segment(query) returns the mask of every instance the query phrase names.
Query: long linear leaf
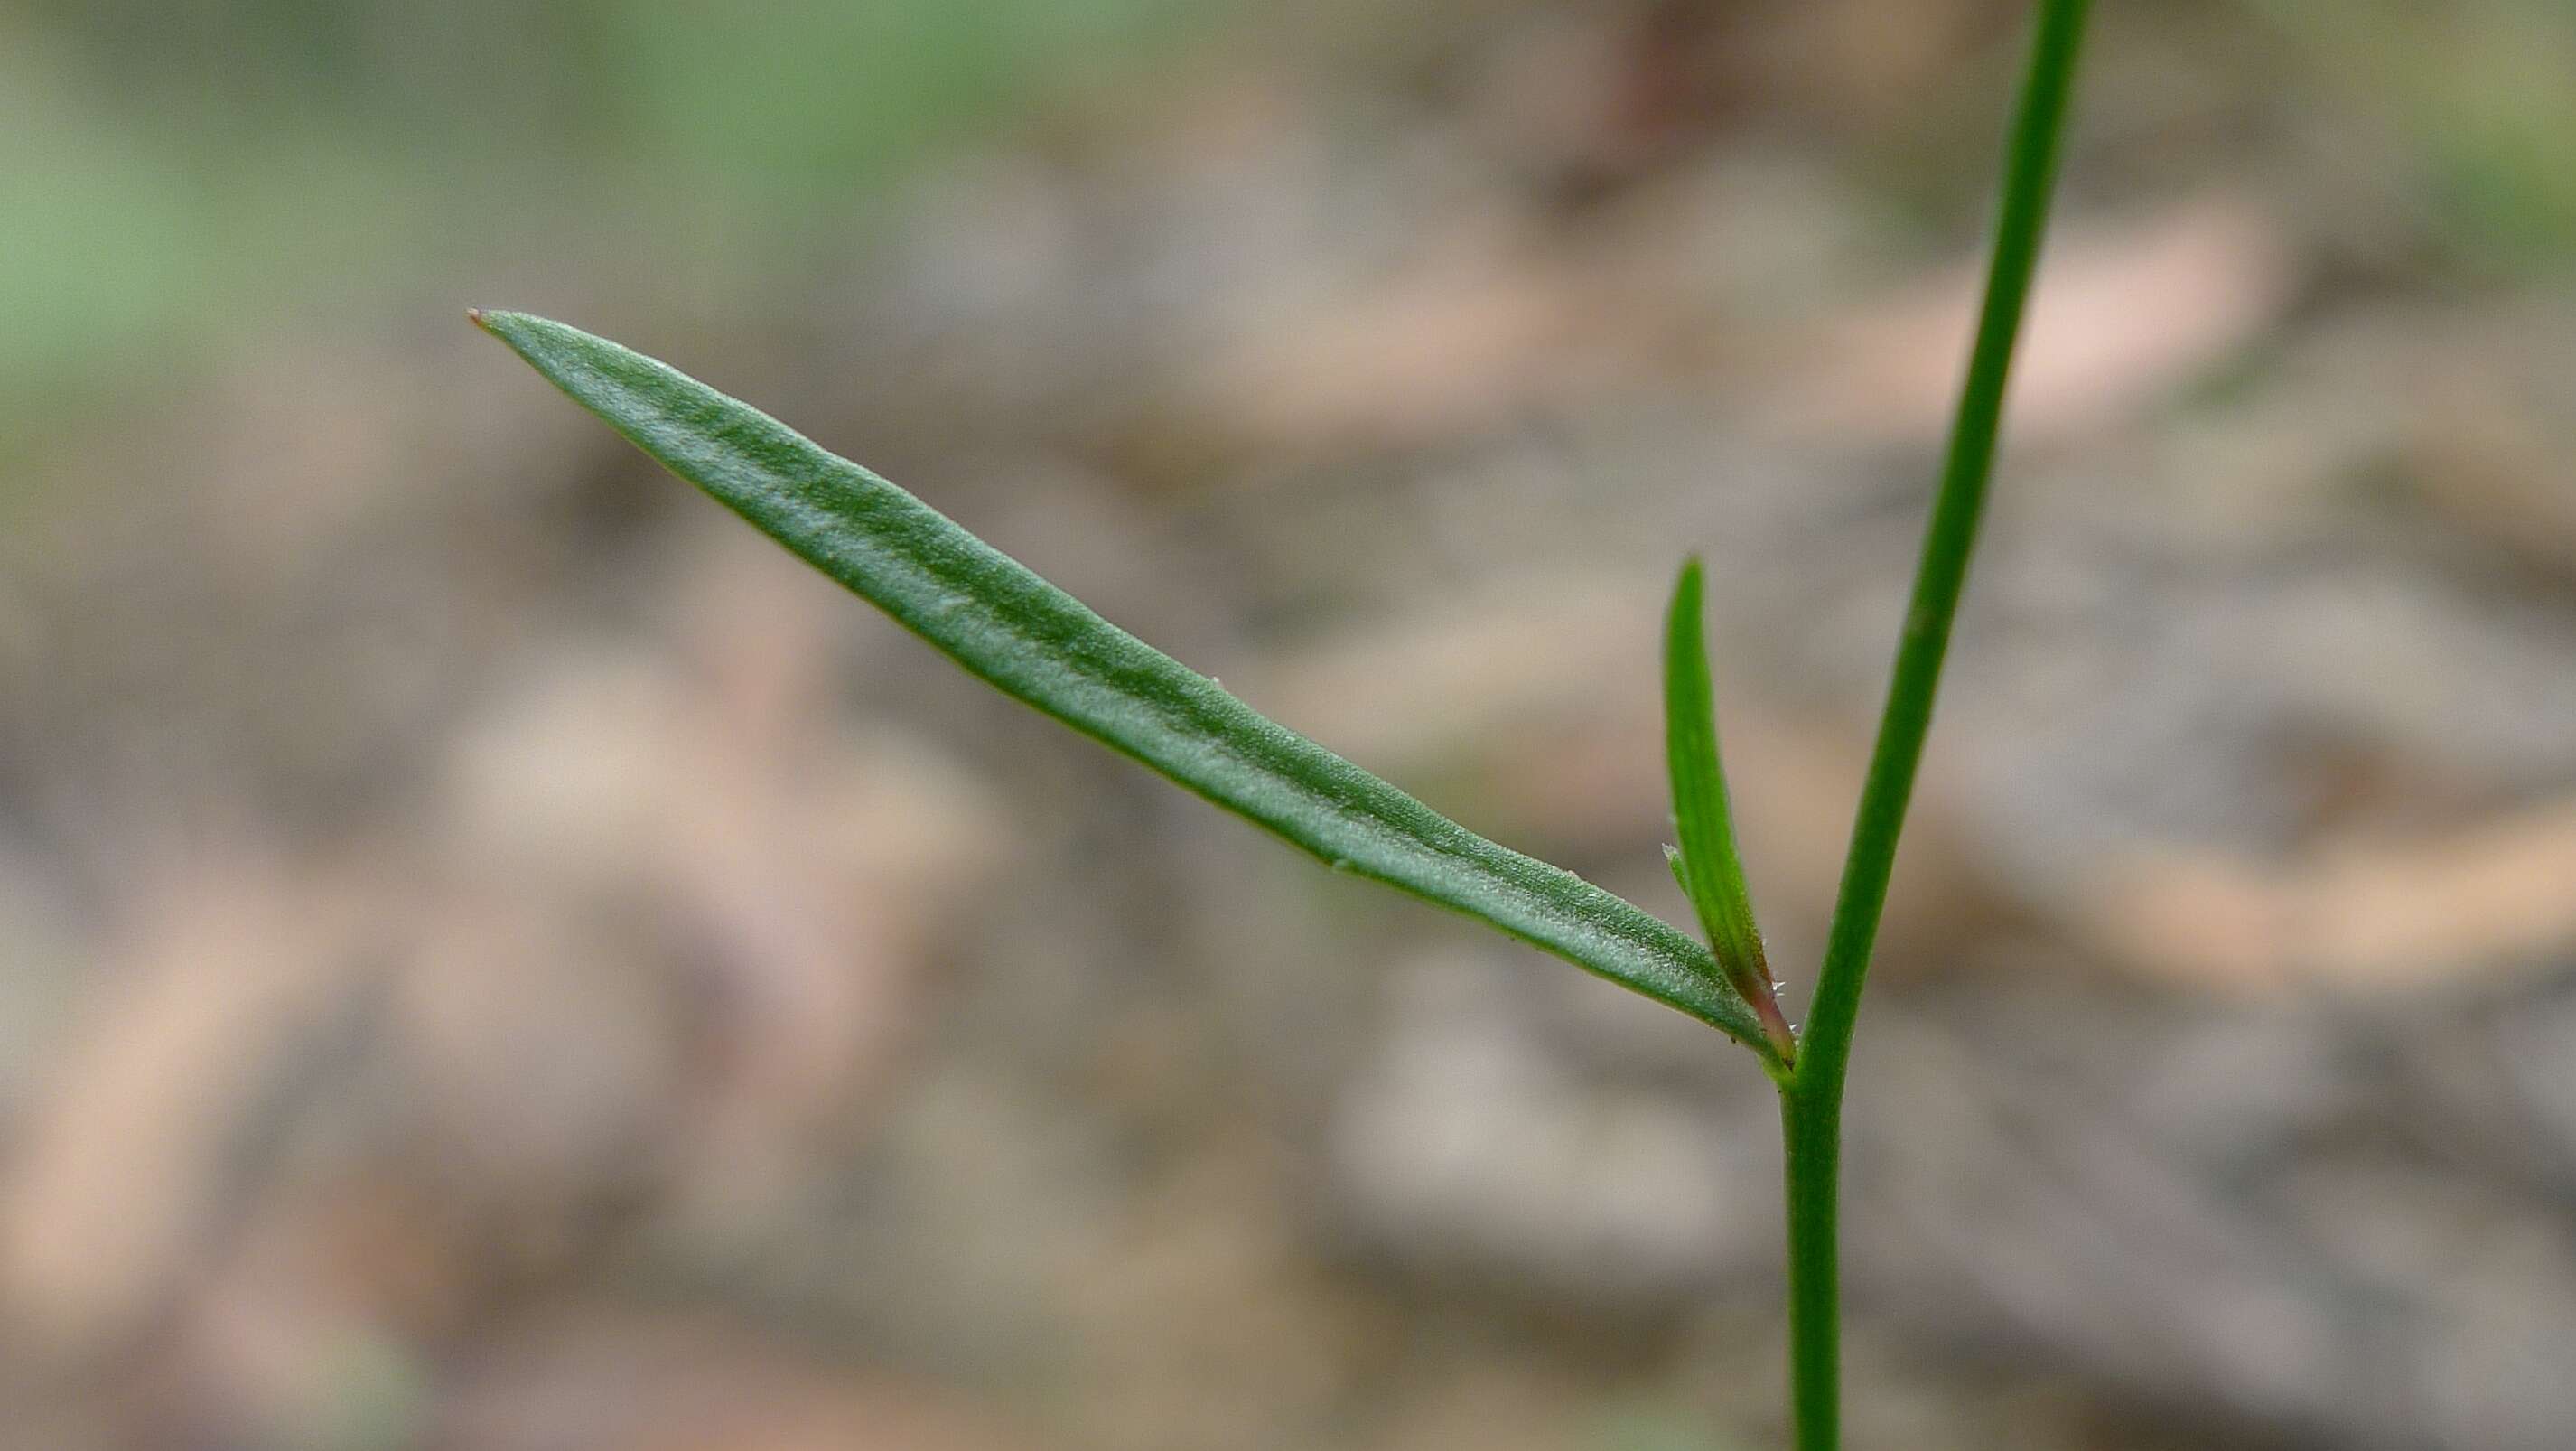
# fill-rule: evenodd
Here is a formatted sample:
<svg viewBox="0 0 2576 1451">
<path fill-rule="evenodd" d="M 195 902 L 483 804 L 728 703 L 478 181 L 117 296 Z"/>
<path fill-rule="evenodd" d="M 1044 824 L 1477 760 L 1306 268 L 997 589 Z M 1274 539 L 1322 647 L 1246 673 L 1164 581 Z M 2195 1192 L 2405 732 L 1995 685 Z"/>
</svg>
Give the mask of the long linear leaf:
<svg viewBox="0 0 2576 1451">
<path fill-rule="evenodd" d="M 516 312 L 480 311 L 474 318 L 562 390 L 647 453 L 1002 691 L 1093 737 L 1335 866 L 1460 912 L 1709 1023 L 1754 1049 L 1776 1073 L 1781 1056 L 1705 950 L 1660 920 L 1565 871 L 1505 848 L 1451 821 L 1367 771 L 1271 721 L 1206 678 L 1128 634 L 895 485 L 823 449 L 770 417 L 645 356 L 560 323 Z"/>
<path fill-rule="evenodd" d="M 1735 839 L 1720 752 L 1702 622 L 1702 569 L 1694 556 L 1681 568 L 1668 614 L 1665 647 L 1665 676 L 1667 761 L 1681 847 L 1674 868 L 1708 935 L 1718 964 L 1734 990 L 1753 1008 L 1768 1038 L 1784 1058 L 1794 1056 L 1796 1039 L 1781 1011 L 1753 911 Z"/>
</svg>

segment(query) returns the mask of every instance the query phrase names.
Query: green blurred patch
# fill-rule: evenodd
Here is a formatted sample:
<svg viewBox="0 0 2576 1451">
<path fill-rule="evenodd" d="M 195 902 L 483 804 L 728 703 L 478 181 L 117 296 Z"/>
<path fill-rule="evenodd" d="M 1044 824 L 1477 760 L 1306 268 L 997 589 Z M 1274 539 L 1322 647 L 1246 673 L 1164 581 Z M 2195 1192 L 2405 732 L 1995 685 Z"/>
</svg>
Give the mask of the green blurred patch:
<svg viewBox="0 0 2576 1451">
<path fill-rule="evenodd" d="M 773 4 L 732 9 L 661 0 L 611 37 L 621 51 L 608 68 L 630 81 L 613 102 L 616 135 L 646 156 L 784 196 L 861 182 L 1009 109 L 1056 73 L 1144 47 L 1210 7 L 1159 0 L 998 0 L 981 3 Z M 760 14 L 777 23 L 745 23 L 745 14 Z"/>
<path fill-rule="evenodd" d="M 730 294 L 756 287 L 799 254 L 795 241 L 857 221 L 897 180 L 945 148 L 1020 120 L 1073 83 L 1151 78 L 1161 57 L 1249 0 L 760 0 L 713 6 L 690 0 L 458 0 L 433 7 L 385 0 L 29 0 L 0 14 L 0 307 L 0 426 L 113 387 L 121 396 L 204 353 L 237 318 L 287 306 L 364 329 L 467 278 L 603 259 L 643 275 L 656 267 Z"/>
<path fill-rule="evenodd" d="M 1708 1426 L 1705 1417 L 1659 1400 L 1639 1398 L 1619 1401 L 1602 1412 L 1583 1444 L 1595 1451 L 1742 1451 L 1742 1443 L 1723 1435 Z"/>
<path fill-rule="evenodd" d="M 2576 256 L 2576 7 L 2565 0 L 2349 0 L 2325 6 L 2302 0 L 2254 0 L 2254 8 L 2303 52 L 2326 94 L 2356 119 L 2377 118 L 2412 154 L 2389 157 L 2390 165 L 2410 170 L 2446 243 L 2467 263 L 2522 271 L 2563 266 Z"/>
</svg>

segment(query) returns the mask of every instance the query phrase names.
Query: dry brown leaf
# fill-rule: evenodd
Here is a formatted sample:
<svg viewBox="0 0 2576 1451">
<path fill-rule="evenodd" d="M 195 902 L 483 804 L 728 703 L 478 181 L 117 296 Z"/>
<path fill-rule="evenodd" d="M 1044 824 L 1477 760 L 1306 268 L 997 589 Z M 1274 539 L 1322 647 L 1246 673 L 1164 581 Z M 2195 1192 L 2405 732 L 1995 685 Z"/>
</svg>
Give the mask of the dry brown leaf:
<svg viewBox="0 0 2576 1451">
<path fill-rule="evenodd" d="M 2016 438 L 2065 437 L 2113 424 L 2152 406 L 2230 356 L 2281 314 L 2296 283 L 2291 253 L 2273 212 L 2248 197 L 2222 193 L 2197 198 L 2116 230 L 2098 222 L 2070 221 L 2051 243 L 2039 276 L 2014 373 L 2009 418 Z M 1800 432 L 1921 445 L 1938 439 L 1948 425 L 1983 283 L 1981 271 L 1964 265 L 1862 306 L 1820 328 L 1805 363 L 1788 370 L 1772 413 Z"/>
<path fill-rule="evenodd" d="M 2576 939 L 2576 800 L 2563 800 L 2491 818 L 2450 833 L 2406 841 L 2352 840 L 2332 842 L 2276 866 L 2212 855 L 2159 854 L 2135 859 L 2105 877 L 2078 925 L 2117 959 L 2141 971 L 2232 994 L 2260 994 L 2312 987 L 2367 991 L 2441 990 L 2565 952 Z"/>
<path fill-rule="evenodd" d="M 1604 297 L 1583 275 L 1516 239 L 1510 226 L 1470 219 L 1436 255 L 1363 291 L 1302 311 L 1292 326 L 1256 331 L 1210 363 L 1198 386 L 1200 408 L 1268 450 L 1399 446 L 1475 433 L 1506 421 L 1511 413 L 1561 392 L 1598 359 Z"/>
<path fill-rule="evenodd" d="M 369 971 L 365 952 L 381 903 L 346 874 L 316 873 L 294 878 L 261 853 L 236 845 L 219 859 L 198 860 L 161 882 L 140 887 L 125 946 L 113 951 L 85 1030 L 53 1074 L 10 1171 L 0 1212 L 0 1277 L 10 1318 L 48 1352 L 77 1355 L 105 1349 L 164 1303 L 222 1201 L 231 1158 L 267 1084 L 283 1071 L 289 1045 Z"/>
<path fill-rule="evenodd" d="M 700 995 L 676 1181 L 686 1198 L 730 1221 L 807 1162 L 810 1132 L 863 1111 L 914 1021 L 921 967 L 947 913 L 1006 853 L 1010 839 L 981 783 L 930 743 L 887 729 L 853 730 L 839 706 L 835 643 L 847 600 L 750 535 L 713 544 L 690 584 L 686 654 L 604 658 L 593 648 L 543 672 L 483 720 L 458 753 L 454 855 L 463 898 L 502 912 L 576 913 L 619 901 L 655 901 L 659 942 Z M 526 968 L 577 985 L 588 952 L 558 950 L 554 969 L 521 952 Z M 546 930 L 567 941 L 598 940 L 598 933 L 568 923 Z"/>
</svg>

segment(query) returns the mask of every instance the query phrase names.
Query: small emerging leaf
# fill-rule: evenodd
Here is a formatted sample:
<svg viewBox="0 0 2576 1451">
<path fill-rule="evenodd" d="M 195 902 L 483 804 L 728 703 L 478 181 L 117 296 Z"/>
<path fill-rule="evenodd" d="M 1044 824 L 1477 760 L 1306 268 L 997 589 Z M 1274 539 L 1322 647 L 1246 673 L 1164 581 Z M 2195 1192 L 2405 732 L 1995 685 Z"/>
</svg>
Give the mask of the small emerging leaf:
<svg viewBox="0 0 2576 1451">
<path fill-rule="evenodd" d="M 1128 634 L 895 485 L 826 451 L 770 417 L 644 356 L 562 324 L 524 314 L 481 311 L 474 319 L 570 396 L 656 459 L 999 689 L 1122 752 L 1335 866 L 1458 911 L 1707 1022 L 1755 1049 L 1775 1075 L 1784 1067 L 1778 1047 L 1705 950 L 1661 921 L 1590 883 L 1468 831 L 1370 773 L 1262 716 L 1208 679 Z"/>
<path fill-rule="evenodd" d="M 1702 579 L 1700 563 L 1695 556 L 1685 562 L 1677 582 L 1667 622 L 1665 661 L 1667 753 L 1680 849 L 1672 859 L 1675 875 L 1695 908 L 1731 987 L 1752 1006 L 1772 1044 L 1785 1060 L 1794 1056 L 1794 1037 L 1779 1007 L 1735 842 L 1715 722 L 1713 691 L 1702 630 Z"/>
</svg>

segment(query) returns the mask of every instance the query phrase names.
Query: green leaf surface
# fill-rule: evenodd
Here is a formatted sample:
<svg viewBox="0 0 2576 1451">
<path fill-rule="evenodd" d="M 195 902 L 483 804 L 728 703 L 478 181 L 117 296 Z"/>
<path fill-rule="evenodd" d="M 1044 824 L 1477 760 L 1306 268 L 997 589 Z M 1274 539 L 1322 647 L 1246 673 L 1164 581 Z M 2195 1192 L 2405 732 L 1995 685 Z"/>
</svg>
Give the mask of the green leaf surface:
<svg viewBox="0 0 2576 1451">
<path fill-rule="evenodd" d="M 640 354 L 552 320 L 490 310 L 474 318 L 570 396 L 654 458 L 997 688 L 1118 750 L 1333 865 L 1462 913 L 1708 1023 L 1756 1050 L 1776 1073 L 1781 1056 L 1705 950 L 1665 923 L 1592 884 L 1471 832 L 1361 768 L 1266 718 L 1210 680 L 1125 632 L 895 485 L 825 450 L 772 418 Z"/>
<path fill-rule="evenodd" d="M 1702 571 L 1698 558 L 1687 559 L 1678 577 L 1667 620 L 1665 651 L 1666 742 L 1676 825 L 1682 844 L 1673 861 L 1676 876 L 1695 908 L 1729 984 L 1754 1009 L 1768 1037 L 1784 1057 L 1794 1056 L 1794 1037 L 1780 1011 L 1737 848 L 1721 758 L 1702 622 Z"/>
</svg>

